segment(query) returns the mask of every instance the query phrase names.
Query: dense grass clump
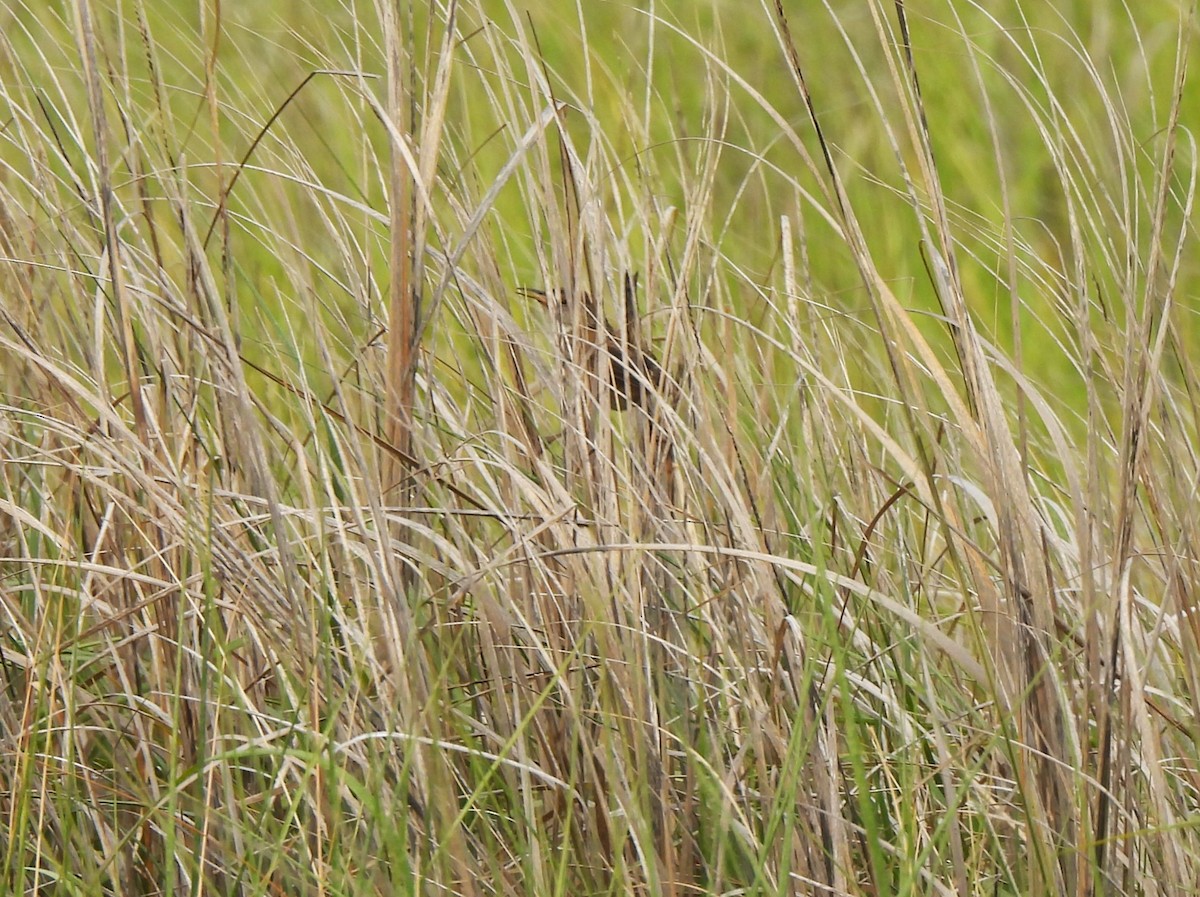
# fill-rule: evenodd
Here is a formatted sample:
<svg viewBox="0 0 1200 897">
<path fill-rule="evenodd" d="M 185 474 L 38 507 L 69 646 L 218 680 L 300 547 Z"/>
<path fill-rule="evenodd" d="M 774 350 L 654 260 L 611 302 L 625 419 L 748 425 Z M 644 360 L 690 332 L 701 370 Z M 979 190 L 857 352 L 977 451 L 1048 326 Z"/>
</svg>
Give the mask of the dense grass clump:
<svg viewBox="0 0 1200 897">
<path fill-rule="evenodd" d="M 1195 200 L 1200 93 L 1188 79 L 1196 17 L 1169 4 L 768 3 L 408 4 L 73 2 L 5 6 L 0 26 L 0 893 L 295 895 L 1171 895 L 1197 893 L 1200 876 L 1200 542 Z"/>
</svg>

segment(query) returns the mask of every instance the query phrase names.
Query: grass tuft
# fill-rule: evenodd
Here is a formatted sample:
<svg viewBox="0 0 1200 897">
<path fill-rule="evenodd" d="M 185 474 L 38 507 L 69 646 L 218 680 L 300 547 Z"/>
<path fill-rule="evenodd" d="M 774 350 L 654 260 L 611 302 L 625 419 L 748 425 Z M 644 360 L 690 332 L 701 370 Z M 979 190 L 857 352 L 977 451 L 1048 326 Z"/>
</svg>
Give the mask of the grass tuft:
<svg viewBox="0 0 1200 897">
<path fill-rule="evenodd" d="M 0 893 L 316 895 L 1059 895 L 1196 893 L 1200 874 L 1200 622 L 1193 588 L 1200 551 L 1195 219 L 1198 93 L 1190 88 L 1194 12 L 1171 5 L 903 4 L 598 4 L 533 10 L 505 2 L 197 5 L 78 2 L 7 6 L 0 19 Z"/>
</svg>

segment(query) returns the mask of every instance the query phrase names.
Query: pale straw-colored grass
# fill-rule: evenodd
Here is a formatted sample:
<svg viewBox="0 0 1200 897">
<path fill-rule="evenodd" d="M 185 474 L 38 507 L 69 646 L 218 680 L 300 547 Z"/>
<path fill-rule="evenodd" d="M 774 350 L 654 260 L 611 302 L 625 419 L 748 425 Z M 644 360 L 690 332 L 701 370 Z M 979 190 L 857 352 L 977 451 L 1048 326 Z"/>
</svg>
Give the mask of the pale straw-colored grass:
<svg viewBox="0 0 1200 897">
<path fill-rule="evenodd" d="M 976 4 L 891 4 L 525 7 L 501 3 L 205 6 L 196 20 L 157 4 L 73 2 L 66 10 L 15 5 L 0 14 L 0 752 L 2 894 L 600 894 L 1059 895 L 1195 893 L 1200 876 L 1196 560 L 1200 553 L 1194 242 L 1195 114 L 1187 67 L 1196 20 Z"/>
</svg>

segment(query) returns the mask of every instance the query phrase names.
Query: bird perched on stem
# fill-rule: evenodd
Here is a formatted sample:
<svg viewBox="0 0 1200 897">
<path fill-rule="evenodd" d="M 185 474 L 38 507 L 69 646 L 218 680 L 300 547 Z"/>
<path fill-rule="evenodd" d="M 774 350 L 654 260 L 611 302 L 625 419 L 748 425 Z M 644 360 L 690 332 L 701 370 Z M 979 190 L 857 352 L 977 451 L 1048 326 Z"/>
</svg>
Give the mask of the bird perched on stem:
<svg viewBox="0 0 1200 897">
<path fill-rule="evenodd" d="M 595 302 L 587 293 L 582 293 L 584 327 L 596 335 L 592 338 L 596 346 L 603 345 L 607 351 L 611 391 L 610 400 L 613 407 L 624 411 L 631 403 L 638 407 L 646 407 L 648 384 L 654 391 L 662 391 L 665 377 L 662 367 L 652 354 L 642 350 L 633 334 L 628 334 L 623 340 L 619 329 L 604 317 L 602 326 Z M 517 291 L 522 295 L 534 299 L 548 309 L 555 302 L 565 315 L 569 314 L 570 293 L 563 290 L 546 290 L 522 287 Z M 636 278 L 626 274 L 625 285 L 627 309 L 632 309 Z M 632 365 L 627 359 L 627 354 L 633 358 Z"/>
</svg>

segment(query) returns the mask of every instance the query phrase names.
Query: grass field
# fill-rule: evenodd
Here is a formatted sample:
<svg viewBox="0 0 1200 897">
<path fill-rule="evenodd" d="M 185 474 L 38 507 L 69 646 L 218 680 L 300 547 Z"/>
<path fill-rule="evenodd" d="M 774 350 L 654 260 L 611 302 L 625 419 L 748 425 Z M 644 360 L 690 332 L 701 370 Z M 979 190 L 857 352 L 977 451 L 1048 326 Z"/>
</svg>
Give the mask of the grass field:
<svg viewBox="0 0 1200 897">
<path fill-rule="evenodd" d="M 962 897 L 1200 894 L 1200 396 L 1195 134 L 1200 125 L 1195 9 L 1169 2 L 799 2 L 379 3 L 15 0 L 0 15 L 0 895 L 958 895 Z"/>
</svg>

